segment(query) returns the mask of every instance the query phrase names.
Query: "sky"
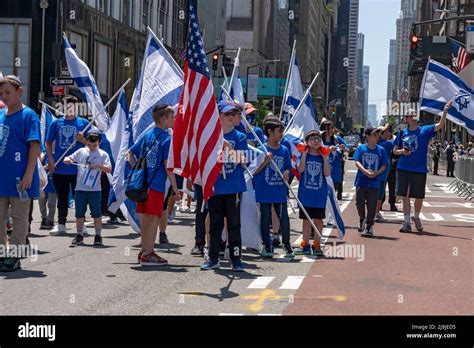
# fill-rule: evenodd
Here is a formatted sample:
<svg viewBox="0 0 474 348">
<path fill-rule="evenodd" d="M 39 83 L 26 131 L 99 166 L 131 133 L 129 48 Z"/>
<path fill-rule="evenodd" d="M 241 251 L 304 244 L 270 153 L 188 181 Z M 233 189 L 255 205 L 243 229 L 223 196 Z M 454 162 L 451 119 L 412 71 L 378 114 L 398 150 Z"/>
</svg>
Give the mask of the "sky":
<svg viewBox="0 0 474 348">
<path fill-rule="evenodd" d="M 359 5 L 359 32 L 365 34 L 364 59 L 364 65 L 370 66 L 369 97 L 369 104 L 376 104 L 380 115 L 381 105 L 385 104 L 386 99 L 387 81 L 389 54 L 389 47 L 390 39 L 396 39 L 396 19 L 398 18 L 400 10 L 400 0 L 360 0 Z"/>
</svg>

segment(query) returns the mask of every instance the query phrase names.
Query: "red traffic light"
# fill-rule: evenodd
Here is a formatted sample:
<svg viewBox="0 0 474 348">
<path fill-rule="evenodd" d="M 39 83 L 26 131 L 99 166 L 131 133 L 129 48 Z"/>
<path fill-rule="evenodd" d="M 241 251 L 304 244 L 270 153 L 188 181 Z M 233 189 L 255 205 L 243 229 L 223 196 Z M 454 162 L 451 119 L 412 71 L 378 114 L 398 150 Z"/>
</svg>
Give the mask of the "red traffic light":
<svg viewBox="0 0 474 348">
<path fill-rule="evenodd" d="M 212 58 L 215 62 L 216 61 L 219 59 L 219 56 L 216 54 L 214 54 Z"/>
<path fill-rule="evenodd" d="M 419 39 L 417 35 L 412 35 L 411 39 L 411 43 L 413 44 L 417 44 L 419 41 Z"/>
</svg>

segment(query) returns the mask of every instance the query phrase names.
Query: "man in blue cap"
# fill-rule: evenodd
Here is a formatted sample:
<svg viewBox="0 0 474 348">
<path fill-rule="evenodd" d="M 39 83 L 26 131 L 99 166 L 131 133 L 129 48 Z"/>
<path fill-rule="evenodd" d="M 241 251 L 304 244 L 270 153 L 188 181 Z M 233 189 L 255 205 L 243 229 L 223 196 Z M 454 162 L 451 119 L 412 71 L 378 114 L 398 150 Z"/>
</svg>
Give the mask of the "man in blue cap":
<svg viewBox="0 0 474 348">
<path fill-rule="evenodd" d="M 210 221 L 210 233 L 209 260 L 200 267 L 203 270 L 219 269 L 219 249 L 222 232 L 224 228 L 224 218 L 227 222 L 228 242 L 232 267 L 233 271 L 244 271 L 241 259 L 241 230 L 240 210 L 241 194 L 246 191 L 246 185 L 244 176 L 243 157 L 237 154 L 248 151 L 247 140 L 246 135 L 234 129 L 234 118 L 239 117 L 241 112 L 232 101 L 221 100 L 218 104 L 218 108 L 224 136 L 224 156 L 222 156 L 224 162 L 223 171 L 226 177 L 221 173 L 214 186 L 214 195 L 209 198 L 208 206 Z M 230 152 L 232 152 L 231 156 L 226 155 Z"/>
</svg>

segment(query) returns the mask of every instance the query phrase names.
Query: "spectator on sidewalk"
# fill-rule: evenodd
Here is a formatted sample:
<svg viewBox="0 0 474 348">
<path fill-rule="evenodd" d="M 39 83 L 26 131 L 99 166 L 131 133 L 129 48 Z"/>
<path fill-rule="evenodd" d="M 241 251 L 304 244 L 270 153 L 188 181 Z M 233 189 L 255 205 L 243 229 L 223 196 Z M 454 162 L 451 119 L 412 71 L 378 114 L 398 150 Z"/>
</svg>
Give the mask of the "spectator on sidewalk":
<svg viewBox="0 0 474 348">
<path fill-rule="evenodd" d="M 456 152 L 455 145 L 453 141 L 451 141 L 445 151 L 447 163 L 447 177 L 454 177 L 455 161 L 455 156 Z"/>
<path fill-rule="evenodd" d="M 439 162 L 441 155 L 441 146 L 439 143 L 435 143 L 435 145 L 433 149 L 433 175 L 438 175 Z"/>
</svg>

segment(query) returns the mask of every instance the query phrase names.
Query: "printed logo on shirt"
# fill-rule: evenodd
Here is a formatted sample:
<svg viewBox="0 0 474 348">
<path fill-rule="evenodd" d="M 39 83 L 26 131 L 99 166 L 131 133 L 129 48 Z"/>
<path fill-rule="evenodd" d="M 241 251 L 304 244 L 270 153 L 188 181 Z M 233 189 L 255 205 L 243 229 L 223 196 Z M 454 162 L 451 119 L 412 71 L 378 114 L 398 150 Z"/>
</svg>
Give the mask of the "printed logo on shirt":
<svg viewBox="0 0 474 348">
<path fill-rule="evenodd" d="M 313 190 L 317 190 L 322 187 L 323 183 L 323 176 L 321 172 L 322 170 L 322 164 L 318 162 L 310 161 L 309 160 L 306 164 L 306 170 L 304 178 L 304 182 L 305 188 Z"/>
<path fill-rule="evenodd" d="M 418 139 L 416 135 L 405 135 L 402 140 L 403 142 L 403 147 L 404 147 L 408 148 L 411 152 L 415 152 L 418 148 Z"/>
<path fill-rule="evenodd" d="M 0 157 L 4 157 L 3 156 L 5 152 L 9 136 L 9 126 L 5 125 L 4 124 L 1 128 L 0 126 Z"/>
<path fill-rule="evenodd" d="M 157 160 L 158 144 L 154 144 L 152 148 L 148 151 L 146 158 L 147 163 L 147 167 L 152 169 L 156 167 L 157 163 Z"/>
<path fill-rule="evenodd" d="M 366 169 L 370 169 L 374 171 L 377 171 L 379 168 L 379 157 L 377 154 L 371 153 L 364 153 L 362 159 L 362 164 Z"/>
<path fill-rule="evenodd" d="M 265 173 L 265 181 L 270 185 L 283 185 L 282 179 L 281 178 L 276 168 L 272 162 L 270 162 L 270 164 L 266 166 Z M 274 163 L 279 167 L 277 168 L 281 171 L 284 165 L 284 158 L 279 156 L 274 156 L 273 159 Z"/>
<path fill-rule="evenodd" d="M 73 143 L 75 139 L 77 132 L 77 131 L 76 127 L 68 125 L 60 127 L 59 134 L 59 146 L 60 148 L 65 150 L 69 148 Z"/>
</svg>

